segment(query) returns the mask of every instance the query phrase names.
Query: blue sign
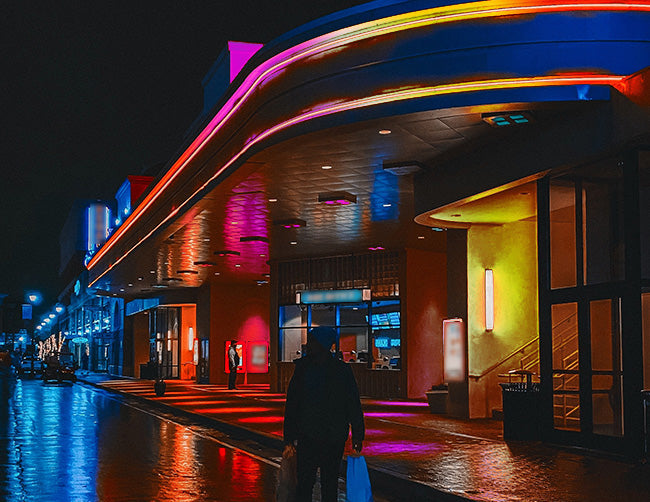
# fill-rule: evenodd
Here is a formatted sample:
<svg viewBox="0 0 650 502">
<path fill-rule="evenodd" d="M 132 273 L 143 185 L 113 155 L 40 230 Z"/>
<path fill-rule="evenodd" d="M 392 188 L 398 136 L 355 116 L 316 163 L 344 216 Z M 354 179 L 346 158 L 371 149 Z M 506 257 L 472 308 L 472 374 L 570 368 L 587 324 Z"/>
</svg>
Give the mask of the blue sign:
<svg viewBox="0 0 650 502">
<path fill-rule="evenodd" d="M 390 339 L 388 338 L 383 337 L 381 338 L 375 338 L 374 340 L 374 344 L 376 348 L 389 348 L 389 343 Z"/>
<path fill-rule="evenodd" d="M 304 291 L 300 293 L 300 304 L 306 304 L 340 303 L 354 303 L 363 301 L 363 290 L 357 289 L 352 289 L 350 290 L 320 290 Z"/>
</svg>

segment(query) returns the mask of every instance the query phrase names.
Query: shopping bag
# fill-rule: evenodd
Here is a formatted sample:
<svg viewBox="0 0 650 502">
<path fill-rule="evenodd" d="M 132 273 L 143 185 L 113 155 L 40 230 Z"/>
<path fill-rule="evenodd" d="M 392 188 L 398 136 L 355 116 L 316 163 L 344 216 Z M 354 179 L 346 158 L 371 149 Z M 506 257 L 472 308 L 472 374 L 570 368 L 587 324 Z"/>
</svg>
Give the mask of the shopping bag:
<svg viewBox="0 0 650 502">
<path fill-rule="evenodd" d="M 276 491 L 276 502 L 294 502 L 296 494 L 297 480 L 297 456 L 295 453 L 287 458 L 283 456 L 278 477 L 278 483 Z"/>
<path fill-rule="evenodd" d="M 364 456 L 347 456 L 347 463 L 346 492 L 346 502 L 373 502 L 373 498 L 371 488 L 366 462 Z"/>
</svg>

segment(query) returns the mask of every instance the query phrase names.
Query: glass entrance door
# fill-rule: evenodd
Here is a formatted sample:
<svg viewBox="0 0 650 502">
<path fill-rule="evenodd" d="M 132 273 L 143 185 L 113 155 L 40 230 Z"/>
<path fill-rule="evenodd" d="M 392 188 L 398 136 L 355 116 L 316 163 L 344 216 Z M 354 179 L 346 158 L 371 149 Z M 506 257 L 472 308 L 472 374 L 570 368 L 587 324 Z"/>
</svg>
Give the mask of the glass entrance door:
<svg viewBox="0 0 650 502">
<path fill-rule="evenodd" d="M 151 311 L 150 318 L 150 359 L 158 366 L 157 371 L 157 376 L 164 379 L 179 378 L 180 372 L 180 354 L 179 337 L 180 315 L 180 308 L 172 307 L 160 307 Z"/>
</svg>

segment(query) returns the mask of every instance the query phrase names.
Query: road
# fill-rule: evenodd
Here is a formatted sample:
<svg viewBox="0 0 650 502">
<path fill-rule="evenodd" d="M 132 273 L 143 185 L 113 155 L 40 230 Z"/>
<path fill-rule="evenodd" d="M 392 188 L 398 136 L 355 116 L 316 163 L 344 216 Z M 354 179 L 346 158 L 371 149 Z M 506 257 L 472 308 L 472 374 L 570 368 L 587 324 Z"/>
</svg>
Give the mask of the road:
<svg viewBox="0 0 650 502">
<path fill-rule="evenodd" d="M 15 501 L 244 501 L 273 501 L 274 497 L 278 463 L 278 452 L 226 436 L 219 432 L 152 409 L 146 409 L 146 405 L 84 385 L 45 384 L 38 380 L 18 380 L 10 391 L 5 390 L 0 403 L 0 500 Z"/>
</svg>

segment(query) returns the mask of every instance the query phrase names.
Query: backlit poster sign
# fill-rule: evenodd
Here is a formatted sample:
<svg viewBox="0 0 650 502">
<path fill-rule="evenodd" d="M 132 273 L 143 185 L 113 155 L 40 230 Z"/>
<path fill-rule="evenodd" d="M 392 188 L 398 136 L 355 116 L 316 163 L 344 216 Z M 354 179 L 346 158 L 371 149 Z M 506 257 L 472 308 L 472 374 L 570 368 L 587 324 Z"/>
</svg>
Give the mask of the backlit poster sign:
<svg viewBox="0 0 650 502">
<path fill-rule="evenodd" d="M 248 373 L 268 373 L 268 346 L 266 342 L 249 342 L 247 351 L 249 358 L 247 364 Z"/>
<path fill-rule="evenodd" d="M 239 342 L 236 346 L 236 350 L 239 357 L 239 365 L 236 373 L 245 373 L 245 346 L 243 342 Z M 229 367 L 229 360 L 228 353 L 230 345 L 229 341 L 225 343 L 225 367 L 224 371 L 228 373 L 230 372 Z"/>
<path fill-rule="evenodd" d="M 444 382 L 464 382 L 466 379 L 466 372 L 465 363 L 466 359 L 465 350 L 465 345 L 464 324 L 461 318 L 449 319 L 443 320 L 443 356 Z"/>
</svg>

